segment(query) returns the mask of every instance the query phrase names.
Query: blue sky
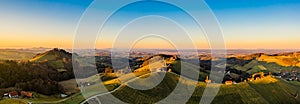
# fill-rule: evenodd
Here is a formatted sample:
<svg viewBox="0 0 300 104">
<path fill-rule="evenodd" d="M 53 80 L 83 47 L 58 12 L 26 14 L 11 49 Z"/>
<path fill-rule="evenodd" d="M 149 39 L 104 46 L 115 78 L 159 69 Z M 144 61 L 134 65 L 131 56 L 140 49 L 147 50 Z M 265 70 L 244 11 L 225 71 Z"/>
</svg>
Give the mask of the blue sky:
<svg viewBox="0 0 300 104">
<path fill-rule="evenodd" d="M 226 44 L 228 48 L 298 48 L 297 44 L 299 44 L 298 40 L 300 39 L 300 13 L 297 11 L 300 10 L 300 0 L 205 0 L 214 13 L 218 20 L 223 31 Z M 85 10 L 93 0 L 1 0 L 0 3 L 0 35 L 0 47 L 52 47 L 71 48 L 77 24 L 81 16 Z M 134 9 L 128 9 L 127 13 L 142 14 L 146 11 L 152 11 L 153 9 L 162 10 L 168 10 L 166 11 L 161 11 L 161 13 L 172 16 L 176 15 L 176 9 L 158 8 L 151 8 L 151 6 L 147 9 L 142 9 L 138 10 Z M 199 48 L 206 48 L 205 44 L 203 47 L 200 44 Z M 125 16 L 120 17 L 118 18 L 124 18 Z"/>
<path fill-rule="evenodd" d="M 242 39 L 244 38 L 255 39 L 255 37 L 259 37 L 265 40 L 269 39 L 271 41 L 278 42 L 278 40 L 285 40 L 285 41 L 289 40 L 293 41 L 293 39 L 300 39 L 299 32 L 300 24 L 299 17 L 300 19 L 300 14 L 298 11 L 300 8 L 300 0 L 229 0 L 230 2 L 227 0 L 207 0 L 207 4 L 208 3 L 218 19 L 226 35 L 229 39 L 228 40 Z"/>
</svg>

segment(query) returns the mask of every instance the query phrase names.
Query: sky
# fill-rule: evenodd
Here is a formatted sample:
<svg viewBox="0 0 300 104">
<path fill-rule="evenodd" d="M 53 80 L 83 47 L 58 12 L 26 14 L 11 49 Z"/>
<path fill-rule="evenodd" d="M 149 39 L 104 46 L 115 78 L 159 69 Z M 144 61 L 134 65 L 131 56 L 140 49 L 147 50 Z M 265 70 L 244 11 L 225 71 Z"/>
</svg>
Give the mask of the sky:
<svg viewBox="0 0 300 104">
<path fill-rule="evenodd" d="M 300 0 L 205 0 L 207 4 L 216 17 L 223 32 L 223 36 L 225 41 L 226 47 L 232 49 L 259 49 L 263 48 L 268 49 L 300 49 L 298 45 L 300 38 L 300 13 L 297 11 L 300 10 Z M 41 47 L 47 47 L 72 48 L 77 26 L 81 17 L 92 2 L 92 0 L 0 0 L 0 48 L 18 48 Z M 108 20 L 105 35 L 98 38 L 95 45 L 98 48 L 111 48 L 115 43 L 122 44 L 117 48 L 129 47 L 123 44 L 130 41 L 129 37 L 138 39 L 139 35 L 133 35 L 132 30 L 136 33 L 144 33 L 152 29 L 159 28 L 174 35 L 165 35 L 166 38 L 173 38 L 179 41 L 183 35 L 179 29 L 170 28 L 172 23 L 167 20 L 178 21 L 188 28 L 197 31 L 198 28 L 195 28 L 191 18 L 181 10 L 175 7 L 149 3 L 151 4 L 139 4 L 125 7 L 120 10 Z M 140 48 L 175 48 L 170 44 L 182 44 L 182 47 L 192 48 L 184 41 L 174 43 L 165 39 L 154 37 L 150 37 L 136 41 L 135 46 L 130 45 L 131 47 Z M 204 34 L 190 34 L 194 43 L 197 48 L 209 48 L 209 44 Z M 164 18 L 156 16 L 139 18 L 127 25 L 132 27 L 124 28 L 129 30 L 119 31 L 119 29 L 131 19 L 137 18 L 139 16 L 151 15 L 152 14 L 160 15 L 169 18 Z M 125 36 L 127 33 L 128 38 L 116 38 L 119 32 Z M 99 7 L 100 12 L 109 9 L 109 4 L 106 9 Z M 146 26 L 143 24 L 151 24 Z M 84 44 L 81 48 L 85 48 Z M 132 35 L 128 35 L 130 32 Z"/>
</svg>

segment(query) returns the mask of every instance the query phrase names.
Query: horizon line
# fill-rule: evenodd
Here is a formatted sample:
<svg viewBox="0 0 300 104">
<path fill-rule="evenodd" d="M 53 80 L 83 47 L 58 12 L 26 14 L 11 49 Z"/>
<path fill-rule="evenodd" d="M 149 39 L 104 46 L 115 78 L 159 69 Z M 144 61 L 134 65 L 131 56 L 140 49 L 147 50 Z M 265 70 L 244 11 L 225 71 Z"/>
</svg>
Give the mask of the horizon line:
<svg viewBox="0 0 300 104">
<path fill-rule="evenodd" d="M 73 49 L 77 50 L 77 49 L 81 50 L 96 49 L 113 49 L 111 48 L 71 48 L 55 47 L 0 47 L 0 49 L 52 49 L 56 48 L 63 49 L 73 50 Z M 225 48 L 225 50 L 300 50 L 300 48 Z M 134 50 L 152 50 L 150 49 L 159 50 L 194 50 L 191 48 L 178 49 L 170 48 L 134 48 Z M 196 48 L 196 50 L 211 50 L 211 48 Z M 126 48 L 114 48 L 117 49 L 128 49 Z M 220 48 L 216 49 L 213 50 L 224 50 Z"/>
</svg>

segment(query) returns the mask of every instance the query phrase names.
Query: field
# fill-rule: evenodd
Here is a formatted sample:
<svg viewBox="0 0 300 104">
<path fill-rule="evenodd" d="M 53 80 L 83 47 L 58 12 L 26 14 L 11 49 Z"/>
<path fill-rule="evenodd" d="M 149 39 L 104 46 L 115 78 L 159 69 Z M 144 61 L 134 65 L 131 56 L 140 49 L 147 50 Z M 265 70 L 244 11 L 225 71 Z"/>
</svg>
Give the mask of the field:
<svg viewBox="0 0 300 104">
<path fill-rule="evenodd" d="M 261 81 L 258 80 L 253 82 L 243 82 L 238 84 L 230 85 L 226 85 L 222 84 L 218 93 L 212 103 L 217 104 L 238 104 L 242 103 L 255 104 L 259 103 L 259 104 L 263 103 L 264 104 L 268 103 L 272 104 L 289 103 L 300 103 L 300 97 L 297 96 L 300 89 L 298 82 L 295 84 L 271 77 L 266 77 L 261 79 Z M 171 73 L 167 73 L 163 81 L 157 86 L 152 89 L 148 90 L 137 90 L 123 84 L 117 91 L 112 92 L 112 95 L 117 98 L 122 100 L 123 102 L 130 103 L 154 103 L 163 99 L 168 96 L 172 92 L 175 87 L 177 83 L 183 83 L 187 85 L 187 86 L 191 86 L 193 82 L 192 80 L 179 81 L 179 76 Z M 206 84 L 202 82 L 198 82 L 195 90 L 192 96 L 188 101 L 188 103 L 199 103 L 206 85 Z M 106 101 L 110 102 L 109 95 L 104 95 L 97 97 L 102 101 Z M 145 83 L 141 83 L 141 86 L 145 86 Z M 177 102 L 178 99 L 174 99 L 174 102 Z M 181 99 L 183 96 L 178 95 Z M 111 102 L 117 102 L 116 100 Z M 146 83 L 151 83 L 150 81 Z M 185 91 L 187 90 L 182 90 Z"/>
<path fill-rule="evenodd" d="M 65 94 L 69 95 L 80 92 L 80 91 L 77 86 L 77 83 L 75 79 L 73 79 L 69 80 L 60 82 L 58 83 L 63 86 L 63 91 L 64 89 Z"/>
<path fill-rule="evenodd" d="M 20 50 L 9 50 L 1 49 L 0 52 L 0 59 L 3 60 L 28 60 L 33 57 L 36 53 L 30 52 L 23 52 Z"/>
<path fill-rule="evenodd" d="M 269 76 L 252 82 L 243 82 L 236 84 L 232 85 L 228 85 L 220 84 L 221 86 L 219 91 L 217 95 L 212 102 L 214 104 L 238 104 L 242 103 L 255 104 L 264 104 L 271 103 L 269 104 L 292 103 L 300 103 L 300 97 L 297 96 L 300 91 L 300 82 L 290 82 L 283 80 L 274 78 Z M 134 89 L 124 84 L 117 89 L 113 91 L 116 87 L 111 87 L 112 83 L 106 85 L 106 89 L 113 92 L 111 94 L 105 94 L 105 89 L 101 92 L 93 93 L 92 91 L 96 89 L 100 90 L 97 85 L 89 86 L 84 89 L 89 90 L 85 93 L 86 97 L 98 94 L 103 92 L 104 95 L 98 97 L 103 104 L 105 101 L 117 103 L 120 100 L 124 102 L 131 103 L 155 103 L 162 100 L 168 96 L 173 92 L 175 88 L 178 83 L 185 85 L 186 87 L 177 93 L 181 93 L 194 90 L 188 88 L 194 88 L 191 86 L 195 83 L 196 87 L 191 97 L 187 99 L 187 103 L 199 103 L 206 86 L 206 83 L 193 81 L 188 79 L 179 80 L 179 76 L 173 73 L 169 73 L 165 73 L 165 77 L 161 83 L 155 87 L 149 90 L 140 90 Z M 33 102 L 38 102 L 42 103 L 53 102 L 61 104 L 69 104 L 78 103 L 84 101 L 85 97 L 80 93 L 76 93 L 65 99 L 48 99 L 51 97 L 40 95 L 40 99 L 28 99 L 23 100 L 13 99 L 5 99 L 0 101 L 0 103 L 26 103 L 26 100 Z M 139 86 L 146 86 L 151 85 L 152 81 L 146 81 L 147 83 L 140 82 L 127 76 L 128 83 L 136 83 L 141 85 Z M 74 84 L 75 79 L 67 81 L 61 83 L 66 85 L 70 84 Z M 178 99 L 173 99 L 174 103 L 180 101 L 179 98 L 183 98 L 184 96 L 179 94 L 177 95 Z M 92 77 L 84 80 L 94 81 Z M 153 74 L 156 76 L 161 74 L 162 72 Z M 112 96 L 118 98 L 119 100 L 113 99 L 112 100 Z M 68 87 L 72 89 L 73 85 Z M 140 75 L 146 75 L 141 73 Z"/>
<path fill-rule="evenodd" d="M 26 98 L 23 100 L 27 100 L 29 102 L 33 102 L 31 103 L 38 102 L 49 102 L 58 101 L 62 99 L 58 96 L 60 95 L 55 95 L 49 96 L 36 93 L 33 93 L 35 97 L 33 98 Z"/>
<path fill-rule="evenodd" d="M 2 99 L 4 100 L 0 100 L 0 104 L 27 104 L 27 101 L 26 100 L 16 99 Z"/>
<path fill-rule="evenodd" d="M 50 49 L 45 48 L 33 48 L 31 49 L 0 49 L 0 59 L 3 60 L 19 60 L 26 61 L 30 59 L 38 53 L 43 52 Z"/>
<path fill-rule="evenodd" d="M 298 55 L 294 55 L 290 54 L 290 55 L 274 56 L 263 55 L 258 58 L 259 61 L 264 61 L 269 63 L 272 62 L 279 64 L 277 65 L 286 66 L 299 66 L 300 68 L 300 64 L 299 57 Z"/>
<path fill-rule="evenodd" d="M 183 69 L 188 70 L 186 74 L 182 76 L 184 76 L 190 78 L 189 75 L 194 75 L 194 73 L 199 73 L 199 79 L 200 81 L 204 81 L 206 77 L 209 73 L 205 72 L 199 71 L 200 67 L 190 63 L 182 61 L 175 61 L 171 64 L 175 65 L 173 66 L 173 70 L 172 71 L 176 73 L 181 75 L 181 69 Z"/>
</svg>

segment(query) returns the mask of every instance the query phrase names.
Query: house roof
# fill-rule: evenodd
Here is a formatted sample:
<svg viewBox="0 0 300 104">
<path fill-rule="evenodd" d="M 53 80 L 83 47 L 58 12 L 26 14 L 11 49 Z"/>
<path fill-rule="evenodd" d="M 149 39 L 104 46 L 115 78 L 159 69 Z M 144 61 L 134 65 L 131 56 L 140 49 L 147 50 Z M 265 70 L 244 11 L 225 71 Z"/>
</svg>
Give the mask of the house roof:
<svg viewBox="0 0 300 104">
<path fill-rule="evenodd" d="M 21 95 L 23 96 L 32 97 L 33 94 L 31 92 L 21 91 Z"/>
<path fill-rule="evenodd" d="M 12 92 L 10 92 L 9 95 L 12 96 L 17 96 L 18 94 L 18 92 L 14 91 Z"/>
<path fill-rule="evenodd" d="M 230 81 L 225 81 L 225 84 L 232 84 L 234 82 Z"/>
</svg>

